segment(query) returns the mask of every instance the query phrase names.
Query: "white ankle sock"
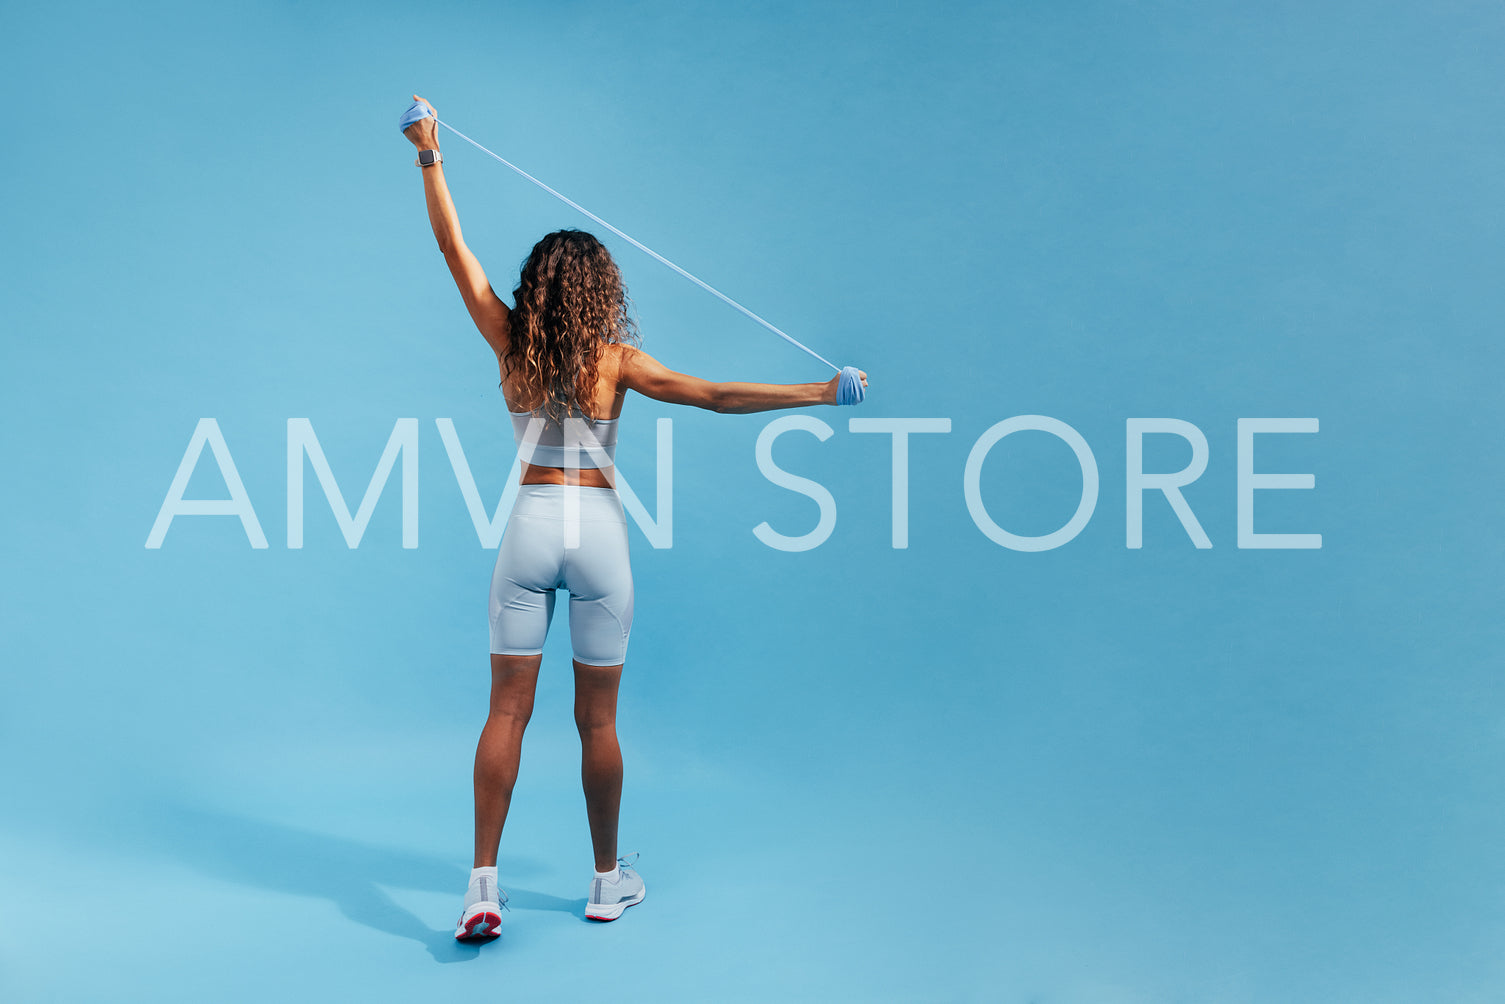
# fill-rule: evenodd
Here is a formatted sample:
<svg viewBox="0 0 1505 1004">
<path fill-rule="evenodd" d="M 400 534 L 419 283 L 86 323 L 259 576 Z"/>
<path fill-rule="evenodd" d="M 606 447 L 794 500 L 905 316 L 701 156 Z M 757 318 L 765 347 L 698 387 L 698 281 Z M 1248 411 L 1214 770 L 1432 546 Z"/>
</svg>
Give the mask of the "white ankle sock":
<svg viewBox="0 0 1505 1004">
<path fill-rule="evenodd" d="M 608 882 L 615 883 L 619 881 L 621 876 L 620 870 L 620 866 L 614 866 L 612 870 L 608 872 L 595 871 L 594 873 L 596 878 L 604 880 Z"/>
<path fill-rule="evenodd" d="M 467 909 L 476 903 L 484 901 L 490 902 L 499 900 L 496 866 L 487 866 L 472 869 L 465 899 L 465 905 Z"/>
</svg>

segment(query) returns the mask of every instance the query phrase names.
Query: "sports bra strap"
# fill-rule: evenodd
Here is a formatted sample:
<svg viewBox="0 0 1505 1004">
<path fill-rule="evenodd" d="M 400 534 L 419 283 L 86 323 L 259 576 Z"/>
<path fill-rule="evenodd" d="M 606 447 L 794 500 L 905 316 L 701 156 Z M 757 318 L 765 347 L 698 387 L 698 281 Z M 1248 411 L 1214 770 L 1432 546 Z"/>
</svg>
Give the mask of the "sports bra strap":
<svg viewBox="0 0 1505 1004">
<path fill-rule="evenodd" d="M 591 419 L 577 412 L 571 414 L 561 423 L 539 411 L 529 412 L 509 412 L 521 460 L 532 465 L 567 469 L 599 469 L 613 466 L 618 427 L 618 419 Z"/>
</svg>

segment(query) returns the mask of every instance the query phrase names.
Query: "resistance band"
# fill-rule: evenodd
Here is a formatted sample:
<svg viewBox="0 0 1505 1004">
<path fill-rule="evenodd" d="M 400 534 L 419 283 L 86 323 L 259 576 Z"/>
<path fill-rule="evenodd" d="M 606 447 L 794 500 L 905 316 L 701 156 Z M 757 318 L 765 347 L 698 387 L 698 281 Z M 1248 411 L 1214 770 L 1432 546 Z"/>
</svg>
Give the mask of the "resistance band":
<svg viewBox="0 0 1505 1004">
<path fill-rule="evenodd" d="M 432 117 L 437 123 L 532 183 L 628 242 L 707 291 L 765 328 L 838 372 L 838 405 L 857 404 L 866 396 L 856 366 L 838 367 L 782 330 L 715 288 L 650 248 L 440 119 L 425 102 L 416 101 L 402 114 L 399 125 L 402 130 L 425 118 Z"/>
</svg>

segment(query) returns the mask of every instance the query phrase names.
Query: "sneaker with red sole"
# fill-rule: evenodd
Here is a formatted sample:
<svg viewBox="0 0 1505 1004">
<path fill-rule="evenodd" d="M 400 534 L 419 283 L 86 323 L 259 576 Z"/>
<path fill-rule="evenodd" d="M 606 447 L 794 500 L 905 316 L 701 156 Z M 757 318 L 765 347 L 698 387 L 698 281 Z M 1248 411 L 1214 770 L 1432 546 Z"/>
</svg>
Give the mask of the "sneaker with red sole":
<svg viewBox="0 0 1505 1004">
<path fill-rule="evenodd" d="M 507 895 L 491 880 L 482 875 L 467 892 L 466 903 L 455 932 L 455 939 L 465 941 L 482 941 L 494 939 L 500 934 L 501 910 L 506 908 Z"/>
<path fill-rule="evenodd" d="M 600 921 L 611 921 L 620 917 L 626 908 L 642 902 L 645 896 L 644 880 L 628 864 L 629 858 L 621 858 L 618 863 L 619 877 L 615 883 L 602 878 L 593 878 L 589 897 L 584 915 L 589 919 Z M 633 854 L 629 860 L 635 862 L 637 855 Z"/>
</svg>

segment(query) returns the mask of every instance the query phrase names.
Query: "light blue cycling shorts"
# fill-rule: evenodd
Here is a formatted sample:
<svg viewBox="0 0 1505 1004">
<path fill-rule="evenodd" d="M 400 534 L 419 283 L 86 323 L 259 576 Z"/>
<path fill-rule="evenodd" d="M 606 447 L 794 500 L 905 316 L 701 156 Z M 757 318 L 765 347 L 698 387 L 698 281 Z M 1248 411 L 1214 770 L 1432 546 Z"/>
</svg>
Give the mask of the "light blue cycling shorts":
<svg viewBox="0 0 1505 1004">
<path fill-rule="evenodd" d="M 608 488 L 543 484 L 521 486 L 503 534 L 490 586 L 490 649 L 493 654 L 540 655 L 553 614 L 556 588 L 569 590 L 569 623 L 574 660 L 587 665 L 612 666 L 624 663 L 633 616 L 634 598 L 625 513 L 615 489 Z M 572 540 L 566 516 L 565 491 L 578 492 L 579 507 L 578 536 Z"/>
</svg>

